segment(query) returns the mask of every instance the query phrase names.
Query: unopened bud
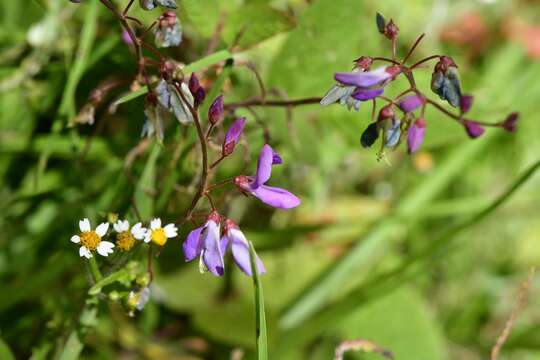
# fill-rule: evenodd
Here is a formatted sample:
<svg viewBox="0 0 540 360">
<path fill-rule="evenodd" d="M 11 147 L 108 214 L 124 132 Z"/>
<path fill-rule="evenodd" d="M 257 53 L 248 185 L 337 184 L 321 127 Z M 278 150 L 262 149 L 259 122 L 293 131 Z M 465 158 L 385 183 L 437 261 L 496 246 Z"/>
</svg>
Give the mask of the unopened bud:
<svg viewBox="0 0 540 360">
<path fill-rule="evenodd" d="M 219 95 L 213 102 L 210 107 L 208 111 L 208 116 L 210 123 L 214 125 L 221 121 L 222 120 L 224 116 L 224 112 L 223 95 Z"/>
</svg>

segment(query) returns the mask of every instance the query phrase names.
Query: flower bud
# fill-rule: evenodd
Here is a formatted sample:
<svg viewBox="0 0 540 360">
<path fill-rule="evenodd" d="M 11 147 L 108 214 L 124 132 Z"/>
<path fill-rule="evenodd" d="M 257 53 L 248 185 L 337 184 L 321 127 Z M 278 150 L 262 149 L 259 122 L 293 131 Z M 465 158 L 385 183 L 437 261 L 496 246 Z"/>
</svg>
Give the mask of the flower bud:
<svg viewBox="0 0 540 360">
<path fill-rule="evenodd" d="M 122 33 L 122 40 L 125 44 L 129 45 L 133 45 L 133 41 L 131 37 L 128 32 L 129 31 L 124 30 Z"/>
<path fill-rule="evenodd" d="M 246 120 L 244 117 L 241 117 L 236 120 L 230 127 L 227 132 L 222 146 L 222 156 L 228 156 L 233 152 L 235 147 L 238 143 L 241 135 L 244 129 Z M 274 156 L 275 158 L 275 153 Z"/>
<path fill-rule="evenodd" d="M 501 127 L 503 127 L 506 131 L 511 132 L 515 132 L 517 129 L 517 125 L 519 118 L 519 114 L 520 113 L 514 112 L 510 114 L 509 114 L 505 120 L 501 123 Z"/>
<path fill-rule="evenodd" d="M 354 61 L 356 68 L 361 70 L 364 71 L 368 71 L 371 66 L 373 62 L 373 58 L 368 56 L 362 56 L 360 57 Z"/>
<path fill-rule="evenodd" d="M 224 116 L 224 112 L 223 95 L 219 95 L 213 102 L 210 107 L 208 111 L 208 118 L 211 124 L 214 125 L 216 124 L 222 120 Z"/>
<path fill-rule="evenodd" d="M 415 152 L 419 149 L 422 144 L 424 140 L 425 130 L 426 123 L 424 118 L 418 118 L 411 126 L 408 131 L 407 141 L 408 153 L 411 154 Z"/>
<path fill-rule="evenodd" d="M 473 98 L 474 99 L 472 95 L 463 95 L 460 100 L 460 110 L 462 114 L 464 114 L 468 112 L 472 106 L 473 102 Z"/>
<path fill-rule="evenodd" d="M 480 137 L 485 131 L 485 129 L 478 123 L 474 121 L 466 120 L 463 123 L 464 126 L 466 131 L 469 136 L 469 137 L 474 138 Z"/>
<path fill-rule="evenodd" d="M 441 99 L 448 101 L 449 104 L 455 107 L 459 107 L 461 100 L 461 87 L 457 67 L 453 59 L 447 56 L 441 56 L 439 61 L 435 66 L 431 82 L 431 88 L 434 93 L 438 94 Z"/>
<path fill-rule="evenodd" d="M 361 145 L 365 148 L 371 147 L 379 137 L 379 133 L 378 126 L 376 122 L 369 124 L 362 134 L 360 140 Z"/>
<path fill-rule="evenodd" d="M 387 38 L 391 40 L 396 39 L 399 33 L 399 29 L 392 19 L 391 19 L 389 23 L 385 25 L 384 34 Z"/>
<path fill-rule="evenodd" d="M 411 112 L 415 110 L 424 104 L 424 100 L 425 101 L 423 97 L 419 95 L 411 95 L 403 98 L 399 101 L 398 105 L 403 112 L 407 113 Z"/>
<path fill-rule="evenodd" d="M 194 97 L 197 91 L 200 87 L 200 83 L 198 78 L 195 73 L 192 73 L 189 80 L 188 85 L 189 89 Z"/>
<path fill-rule="evenodd" d="M 160 69 L 161 77 L 167 81 L 171 80 L 173 79 L 176 68 L 176 66 L 175 62 L 169 59 L 166 59 L 160 63 Z"/>
<path fill-rule="evenodd" d="M 385 106 L 379 111 L 378 120 L 379 122 L 384 120 L 393 118 L 395 115 L 395 113 L 391 104 Z"/>
<path fill-rule="evenodd" d="M 161 15 L 158 20 L 158 24 L 154 32 L 155 34 L 155 42 L 158 47 L 169 47 L 176 46 L 180 44 L 182 40 L 182 32 L 180 23 L 176 15 L 173 11 L 167 11 Z"/>
</svg>

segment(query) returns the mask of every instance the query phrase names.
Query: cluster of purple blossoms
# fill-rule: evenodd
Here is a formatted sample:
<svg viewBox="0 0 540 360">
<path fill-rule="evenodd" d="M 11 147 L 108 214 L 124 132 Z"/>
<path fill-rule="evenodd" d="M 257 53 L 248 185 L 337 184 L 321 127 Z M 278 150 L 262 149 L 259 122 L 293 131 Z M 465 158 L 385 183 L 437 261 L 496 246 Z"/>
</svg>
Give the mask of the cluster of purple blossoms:
<svg viewBox="0 0 540 360">
<path fill-rule="evenodd" d="M 414 153 L 420 148 L 424 140 L 427 122 L 424 116 L 426 106 L 431 105 L 462 125 L 470 138 L 480 137 L 485 131 L 485 127 L 499 127 L 513 133 L 517 128 L 518 113 L 512 113 L 503 121 L 495 123 L 487 123 L 469 119 L 465 117 L 472 105 L 473 99 L 472 95 L 463 95 L 456 64 L 450 56 L 440 55 L 430 56 L 410 66 L 405 65 L 424 35 L 419 38 L 402 61 L 396 61 L 396 44 L 399 28 L 391 19 L 387 24 L 383 16 L 377 13 L 376 22 L 379 32 L 392 41 L 392 58 L 362 56 L 356 60 L 352 72 L 340 72 L 333 76 L 337 82 L 320 101 L 321 105 L 325 106 L 338 102 L 349 109 L 359 110 L 361 102 L 373 101 L 373 115 L 375 115 L 376 100 L 381 100 L 389 103 L 380 109 L 377 117 L 367 127 L 360 137 L 360 142 L 363 147 L 370 147 L 382 136 L 382 147 L 395 148 L 406 138 L 408 153 Z M 433 71 L 431 83 L 431 90 L 450 105 L 460 110 L 458 115 L 444 109 L 441 105 L 430 99 L 416 87 L 413 72 L 419 65 L 433 59 L 438 59 Z M 401 74 L 405 75 L 411 87 L 393 99 L 384 96 L 385 87 Z M 383 61 L 391 65 L 372 69 L 373 61 Z M 402 114 L 398 115 L 395 110 L 400 110 Z M 419 108 L 421 113 L 414 114 Z"/>
<path fill-rule="evenodd" d="M 191 231 L 187 237 L 183 245 L 185 260 L 189 262 L 199 257 L 199 266 L 202 271 L 207 270 L 214 275 L 221 277 L 224 273 L 224 258 L 226 251 L 230 249 L 234 260 L 238 267 L 248 276 L 252 275 L 250 263 L 249 244 L 245 236 L 236 223 L 229 219 L 224 219 L 224 234 L 222 235 L 220 229 L 222 218 L 215 209 L 208 216 L 206 222 L 201 226 Z M 266 204 L 276 208 L 289 209 L 300 205 L 300 200 L 293 194 L 283 189 L 264 185 L 270 179 L 272 166 L 283 163 L 281 157 L 267 143 L 262 149 L 258 161 L 256 176 L 239 176 L 235 178 L 234 182 L 242 192 L 250 194 L 258 198 Z M 223 144 L 223 154 L 230 153 L 241 135 L 245 122 L 245 118 L 239 118 L 230 127 Z M 258 271 L 261 275 L 265 271 L 264 265 L 258 256 L 256 261 Z"/>
</svg>

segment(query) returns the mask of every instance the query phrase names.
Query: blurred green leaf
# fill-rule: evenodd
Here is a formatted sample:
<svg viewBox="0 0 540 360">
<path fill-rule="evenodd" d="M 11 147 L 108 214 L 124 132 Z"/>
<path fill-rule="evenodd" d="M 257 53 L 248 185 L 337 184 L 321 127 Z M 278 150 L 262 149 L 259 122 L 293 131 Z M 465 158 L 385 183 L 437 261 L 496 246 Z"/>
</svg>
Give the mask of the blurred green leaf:
<svg viewBox="0 0 540 360">
<path fill-rule="evenodd" d="M 256 326 L 255 330 L 256 338 L 256 351 L 258 360 L 263 360 L 268 359 L 268 345 L 264 297 L 262 285 L 259 278 L 258 268 L 256 263 L 257 255 L 251 242 L 249 244 L 250 260 L 254 289 Z"/>
<path fill-rule="evenodd" d="M 15 360 L 15 358 L 9 347 L 4 341 L 1 337 L 0 339 L 0 359 L 7 360 Z"/>
</svg>

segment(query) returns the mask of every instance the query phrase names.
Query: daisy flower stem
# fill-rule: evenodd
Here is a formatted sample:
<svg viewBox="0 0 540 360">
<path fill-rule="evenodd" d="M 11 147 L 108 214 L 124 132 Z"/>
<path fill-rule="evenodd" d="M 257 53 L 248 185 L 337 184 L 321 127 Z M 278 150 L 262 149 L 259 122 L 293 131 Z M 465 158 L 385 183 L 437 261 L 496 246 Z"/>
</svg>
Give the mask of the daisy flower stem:
<svg viewBox="0 0 540 360">
<path fill-rule="evenodd" d="M 96 259 L 95 257 L 91 257 L 89 260 L 89 264 L 91 272 L 95 281 L 96 282 L 100 281 L 103 277 L 101 273 L 97 264 Z"/>
</svg>

